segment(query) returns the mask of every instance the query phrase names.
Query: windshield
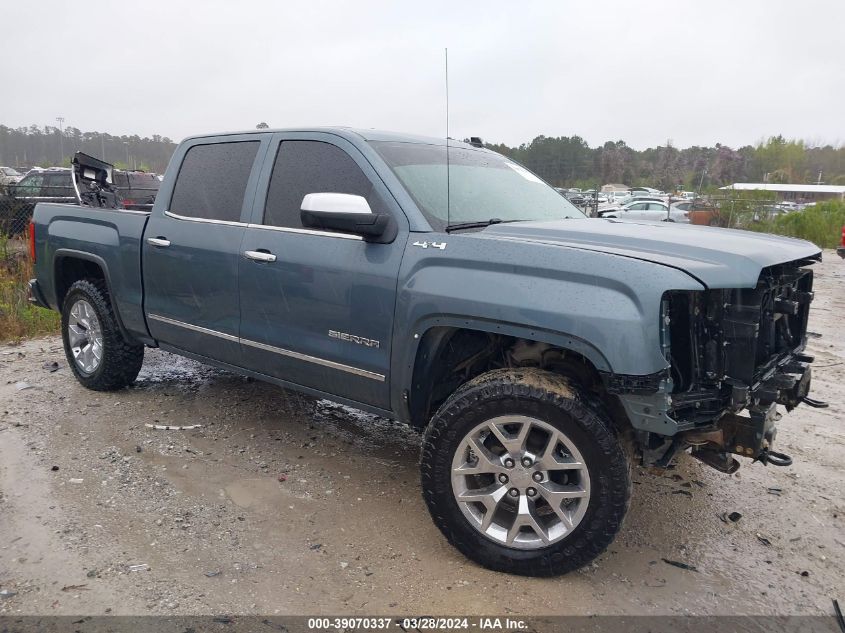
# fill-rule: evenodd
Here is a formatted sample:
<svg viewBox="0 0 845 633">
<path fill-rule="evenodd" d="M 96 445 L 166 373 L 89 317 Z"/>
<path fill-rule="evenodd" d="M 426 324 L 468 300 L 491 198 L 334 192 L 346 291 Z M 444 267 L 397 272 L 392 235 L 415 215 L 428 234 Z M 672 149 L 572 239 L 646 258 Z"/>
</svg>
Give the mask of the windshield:
<svg viewBox="0 0 845 633">
<path fill-rule="evenodd" d="M 449 195 L 447 211 L 446 146 L 398 142 L 371 142 L 408 191 L 435 230 L 442 230 L 449 224 L 480 222 L 497 219 L 503 222 L 521 220 L 548 220 L 585 217 L 582 213 L 551 187 L 525 168 L 493 152 L 449 146 Z"/>
<path fill-rule="evenodd" d="M 17 176 L 21 175 L 19 172 L 12 168 L 4 167 L 3 166 L 2 171 L 3 173 L 8 176 Z"/>
</svg>

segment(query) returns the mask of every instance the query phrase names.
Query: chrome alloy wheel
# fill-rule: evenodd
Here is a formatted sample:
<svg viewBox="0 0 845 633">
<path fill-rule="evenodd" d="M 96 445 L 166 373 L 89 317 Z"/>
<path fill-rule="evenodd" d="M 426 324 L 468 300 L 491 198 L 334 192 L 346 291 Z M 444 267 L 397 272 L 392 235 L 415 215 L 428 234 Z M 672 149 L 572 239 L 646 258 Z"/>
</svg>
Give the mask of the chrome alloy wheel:
<svg viewBox="0 0 845 633">
<path fill-rule="evenodd" d="M 91 304 L 84 299 L 80 299 L 71 306 L 68 322 L 68 341 L 76 365 L 83 372 L 89 375 L 94 373 L 98 368 L 102 360 L 103 346 L 103 340 L 101 324 Z"/>
<path fill-rule="evenodd" d="M 570 534 L 585 516 L 590 496 L 590 480 L 587 466 L 574 444 L 565 434 L 546 422 L 527 416 L 512 415 L 493 418 L 478 425 L 463 438 L 454 455 L 451 479 L 453 494 L 463 514 L 476 529 L 495 542 L 517 549 L 538 549 L 556 542 Z"/>
</svg>

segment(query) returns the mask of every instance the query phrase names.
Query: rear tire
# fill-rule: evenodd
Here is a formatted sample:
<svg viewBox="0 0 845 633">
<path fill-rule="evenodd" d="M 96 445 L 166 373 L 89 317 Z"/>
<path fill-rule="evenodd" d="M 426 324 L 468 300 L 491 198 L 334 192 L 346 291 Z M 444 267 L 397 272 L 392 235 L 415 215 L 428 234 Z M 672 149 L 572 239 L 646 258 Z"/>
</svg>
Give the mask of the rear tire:
<svg viewBox="0 0 845 633">
<path fill-rule="evenodd" d="M 531 368 L 495 370 L 481 375 L 458 389 L 438 410 L 425 432 L 421 458 L 423 496 L 436 525 L 450 542 L 467 557 L 492 570 L 528 576 L 554 576 L 578 569 L 599 556 L 613 540 L 627 511 L 631 490 L 630 461 L 601 406 L 592 406 L 581 392 L 563 376 Z"/>
<path fill-rule="evenodd" d="M 64 347 L 68 364 L 78 381 L 86 388 L 97 391 L 113 391 L 126 387 L 134 382 L 142 366 L 144 353 L 144 345 L 127 343 L 119 329 L 104 280 L 87 279 L 77 281 L 71 285 L 63 303 L 61 327 Z"/>
</svg>

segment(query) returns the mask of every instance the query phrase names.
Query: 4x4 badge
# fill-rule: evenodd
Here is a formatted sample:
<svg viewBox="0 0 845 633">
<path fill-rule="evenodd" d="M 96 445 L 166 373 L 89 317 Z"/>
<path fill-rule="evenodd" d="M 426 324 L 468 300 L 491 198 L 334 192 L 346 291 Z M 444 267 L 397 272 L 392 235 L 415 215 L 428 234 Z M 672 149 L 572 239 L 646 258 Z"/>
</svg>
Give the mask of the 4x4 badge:
<svg viewBox="0 0 845 633">
<path fill-rule="evenodd" d="M 447 243 L 443 242 L 431 242 L 425 241 L 423 242 L 417 241 L 413 243 L 414 246 L 418 246 L 422 248 L 436 248 L 441 250 L 445 250 Z"/>
</svg>

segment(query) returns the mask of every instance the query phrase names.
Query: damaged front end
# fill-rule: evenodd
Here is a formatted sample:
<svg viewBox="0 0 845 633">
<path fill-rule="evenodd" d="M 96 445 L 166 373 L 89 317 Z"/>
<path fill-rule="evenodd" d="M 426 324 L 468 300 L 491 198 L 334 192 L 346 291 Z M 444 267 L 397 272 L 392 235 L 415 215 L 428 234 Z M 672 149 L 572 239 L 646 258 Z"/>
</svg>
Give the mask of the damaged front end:
<svg viewBox="0 0 845 633">
<path fill-rule="evenodd" d="M 783 405 L 788 412 L 804 401 L 811 406 L 827 406 L 809 398 L 812 357 L 803 353 L 806 344 L 808 316 L 813 295 L 812 259 L 806 259 L 763 268 L 755 288 L 667 292 L 662 299 L 660 321 L 662 350 L 670 368 L 654 378 L 652 387 L 616 388 L 635 429 L 639 431 L 645 465 L 668 466 L 676 452 L 690 448 L 693 456 L 724 472 L 734 472 L 739 466 L 732 453 L 779 466 L 792 463 L 788 457 L 772 450 L 776 434 L 777 405 Z"/>
</svg>

